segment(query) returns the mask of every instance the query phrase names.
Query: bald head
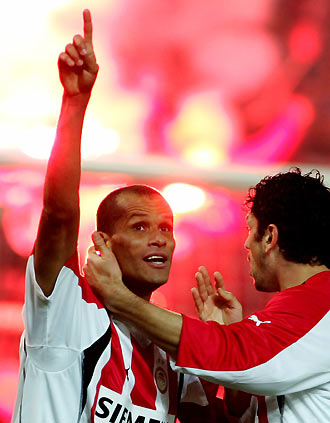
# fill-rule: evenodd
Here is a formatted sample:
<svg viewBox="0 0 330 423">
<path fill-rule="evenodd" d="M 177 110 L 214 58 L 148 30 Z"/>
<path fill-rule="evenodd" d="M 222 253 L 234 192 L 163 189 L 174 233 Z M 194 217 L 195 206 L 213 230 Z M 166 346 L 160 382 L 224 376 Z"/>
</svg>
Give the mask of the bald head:
<svg viewBox="0 0 330 423">
<path fill-rule="evenodd" d="M 154 188 L 146 185 L 140 185 L 132 185 L 120 188 L 113 191 L 106 197 L 102 201 L 99 206 L 97 212 L 97 230 L 112 235 L 114 231 L 115 225 L 118 220 L 122 215 L 124 211 L 122 198 L 130 196 L 136 196 L 149 198 L 162 199 L 167 206 L 171 215 L 172 212 L 167 202 L 160 192 Z"/>
</svg>

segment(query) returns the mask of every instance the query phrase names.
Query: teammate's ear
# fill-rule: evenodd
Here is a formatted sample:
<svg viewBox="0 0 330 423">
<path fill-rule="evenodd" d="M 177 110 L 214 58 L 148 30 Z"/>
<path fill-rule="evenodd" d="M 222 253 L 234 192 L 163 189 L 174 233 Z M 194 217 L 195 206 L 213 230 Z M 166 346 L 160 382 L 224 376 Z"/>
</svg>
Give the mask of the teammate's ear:
<svg viewBox="0 0 330 423">
<path fill-rule="evenodd" d="M 267 227 L 266 231 L 264 239 L 265 239 L 265 251 L 268 252 L 272 250 L 277 244 L 278 240 L 278 229 L 276 225 L 272 224 L 271 224 Z"/>
</svg>

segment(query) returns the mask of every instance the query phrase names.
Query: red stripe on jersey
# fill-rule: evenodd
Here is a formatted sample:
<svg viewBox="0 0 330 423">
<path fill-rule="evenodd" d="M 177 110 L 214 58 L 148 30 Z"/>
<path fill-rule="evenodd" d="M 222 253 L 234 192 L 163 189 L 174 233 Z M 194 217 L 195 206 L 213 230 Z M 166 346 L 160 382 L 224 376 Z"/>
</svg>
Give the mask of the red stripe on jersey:
<svg viewBox="0 0 330 423">
<path fill-rule="evenodd" d="M 156 410 L 155 402 L 157 391 L 154 380 L 153 372 L 154 364 L 154 347 L 152 343 L 148 347 L 144 348 L 135 339 L 132 335 L 131 340 L 133 348 L 131 370 L 135 377 L 135 384 L 131 393 L 131 399 L 133 404 L 147 408 Z"/>
<path fill-rule="evenodd" d="M 330 310 L 330 271 L 318 273 L 303 284 L 280 292 L 271 299 L 264 310 L 256 313 L 253 319 L 247 318 L 240 322 L 227 326 L 220 325 L 215 322 L 204 322 L 183 315 L 183 325 L 178 354 L 177 366 L 215 371 L 236 371 L 245 370 L 263 364 L 288 347 L 296 342 L 312 329 Z"/>
<path fill-rule="evenodd" d="M 124 364 L 122 351 L 119 338 L 116 330 L 111 320 L 111 355 L 109 360 L 102 370 L 101 376 L 96 389 L 95 401 L 92 408 L 92 416 L 94 416 L 96 407 L 96 402 L 99 394 L 100 386 L 102 385 L 120 394 L 122 393 L 122 391 L 126 376 L 126 372 Z"/>
<path fill-rule="evenodd" d="M 93 292 L 90 286 L 85 278 L 80 274 L 79 261 L 79 256 L 77 250 L 67 261 L 64 266 L 72 270 L 75 275 L 79 278 L 79 286 L 81 287 L 82 291 L 82 298 L 88 303 L 95 303 L 99 309 L 104 308 L 103 304 L 100 302 Z"/>
<path fill-rule="evenodd" d="M 264 396 L 257 396 L 258 406 L 257 414 L 259 423 L 268 423 L 267 410 L 267 408 L 265 398 Z"/>
<path fill-rule="evenodd" d="M 86 279 L 81 276 L 79 278 L 79 286 L 81 287 L 82 291 L 82 298 L 88 303 L 95 303 L 99 309 L 100 309 L 104 308 L 103 304 L 100 302 L 93 292 L 91 288 Z"/>
<path fill-rule="evenodd" d="M 79 277 L 80 276 L 79 259 L 79 255 L 77 249 L 72 256 L 68 259 L 64 265 L 66 267 L 72 270 L 75 274 L 75 275 Z"/>
</svg>

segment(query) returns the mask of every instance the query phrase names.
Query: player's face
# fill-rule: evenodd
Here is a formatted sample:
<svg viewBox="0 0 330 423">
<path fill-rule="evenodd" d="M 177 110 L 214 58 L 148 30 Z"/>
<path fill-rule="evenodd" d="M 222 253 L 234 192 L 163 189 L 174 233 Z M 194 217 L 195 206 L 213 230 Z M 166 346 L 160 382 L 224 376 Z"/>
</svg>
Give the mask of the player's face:
<svg viewBox="0 0 330 423">
<path fill-rule="evenodd" d="M 141 296 L 148 296 L 156 288 L 167 282 L 171 265 L 175 244 L 173 232 L 173 215 L 171 210 L 166 202 L 162 197 L 157 195 L 149 197 L 130 193 L 122 193 L 117 200 L 118 204 L 123 211 L 121 216 L 115 224 L 113 235 L 111 237 L 111 244 L 122 271 L 125 284 L 133 291 Z"/>
<path fill-rule="evenodd" d="M 251 212 L 247 217 L 248 235 L 244 245 L 248 252 L 248 260 L 250 263 L 250 274 L 254 280 L 254 283 L 257 290 L 267 292 L 272 292 L 277 290 L 274 286 L 274 276 L 272 271 L 272 267 L 268 264 L 267 255 L 264 250 L 264 239 L 259 240 L 258 235 L 258 222 L 255 216 Z"/>
</svg>

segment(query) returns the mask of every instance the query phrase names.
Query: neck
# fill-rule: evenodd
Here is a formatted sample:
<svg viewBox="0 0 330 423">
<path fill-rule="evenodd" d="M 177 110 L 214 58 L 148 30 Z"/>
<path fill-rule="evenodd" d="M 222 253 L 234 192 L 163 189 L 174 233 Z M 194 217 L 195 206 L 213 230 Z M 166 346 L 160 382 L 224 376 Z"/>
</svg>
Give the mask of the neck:
<svg viewBox="0 0 330 423">
<path fill-rule="evenodd" d="M 137 296 L 149 302 L 150 302 L 150 299 L 153 292 L 154 291 L 150 289 L 149 285 L 147 288 L 140 283 L 126 279 L 123 276 L 123 281 L 126 287 L 131 291 Z"/>
<path fill-rule="evenodd" d="M 280 274 L 279 281 L 281 291 L 288 288 L 300 285 L 308 279 L 313 276 L 321 272 L 330 270 L 324 265 L 316 265 L 297 263 L 289 262 L 285 261 L 282 265 L 279 270 Z"/>
</svg>

